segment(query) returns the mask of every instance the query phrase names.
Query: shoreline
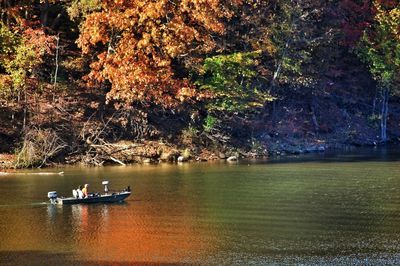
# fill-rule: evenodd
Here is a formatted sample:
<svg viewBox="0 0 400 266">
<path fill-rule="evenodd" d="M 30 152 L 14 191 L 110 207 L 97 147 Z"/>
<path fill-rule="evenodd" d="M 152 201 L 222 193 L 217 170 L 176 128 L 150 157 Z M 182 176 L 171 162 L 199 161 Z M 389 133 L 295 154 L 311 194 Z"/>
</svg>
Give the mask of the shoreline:
<svg viewBox="0 0 400 266">
<path fill-rule="evenodd" d="M 154 165 L 166 163 L 185 163 L 214 162 L 218 161 L 232 163 L 242 160 L 264 160 L 296 156 L 301 156 L 311 154 L 319 154 L 354 151 L 360 149 L 371 148 L 395 147 L 399 145 L 399 142 L 393 142 L 382 145 L 362 145 L 335 143 L 329 144 L 324 143 L 311 145 L 304 145 L 294 146 L 287 143 L 282 143 L 279 148 L 275 147 L 267 152 L 262 153 L 246 152 L 238 150 L 225 153 L 221 152 L 213 152 L 209 151 L 205 154 L 192 155 L 185 157 L 182 152 L 180 153 L 174 153 L 174 155 L 155 158 L 150 154 L 149 156 L 143 155 L 140 161 L 117 162 L 113 160 L 109 161 L 102 165 L 86 165 L 82 162 L 66 163 L 55 163 L 51 166 L 47 166 L 42 168 L 30 167 L 32 168 L 16 168 L 15 166 L 16 155 L 12 154 L 0 154 L 0 176 L 11 174 L 22 174 L 15 171 L 29 169 L 51 169 L 72 166 L 100 167 L 105 166 L 122 165 L 126 166 L 135 165 Z M 47 175 L 62 175 L 64 172 L 42 172 L 36 174 Z"/>
</svg>

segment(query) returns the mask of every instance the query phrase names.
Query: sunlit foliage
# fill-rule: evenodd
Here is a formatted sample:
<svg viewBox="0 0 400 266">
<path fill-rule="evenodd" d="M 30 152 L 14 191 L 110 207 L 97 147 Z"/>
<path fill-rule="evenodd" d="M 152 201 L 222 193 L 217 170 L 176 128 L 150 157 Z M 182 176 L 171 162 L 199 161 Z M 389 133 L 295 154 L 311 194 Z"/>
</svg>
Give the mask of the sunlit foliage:
<svg viewBox="0 0 400 266">
<path fill-rule="evenodd" d="M 267 91 L 263 91 L 257 79 L 258 75 L 257 68 L 260 63 L 260 51 L 255 52 L 239 53 L 227 55 L 221 55 L 207 58 L 204 63 L 204 79 L 198 82 L 202 89 L 213 92 L 213 99 L 208 105 L 208 111 L 230 111 L 230 112 L 251 110 L 254 111 L 263 107 L 265 103 L 273 99 Z"/>
<path fill-rule="evenodd" d="M 398 4 L 394 7 L 390 8 L 379 1 L 374 1 L 374 6 L 376 10 L 376 14 L 374 18 L 374 24 L 367 28 L 363 34 L 359 52 L 360 57 L 368 64 L 371 72 L 381 85 L 387 87 L 387 86 L 392 87 L 399 86 L 400 84 L 394 84 L 395 82 L 399 82 L 400 70 L 400 4 Z"/>
<path fill-rule="evenodd" d="M 241 1 L 232 1 L 210 0 L 203 1 L 187 0 L 178 1 L 160 0 L 158 1 L 102 1 L 101 11 L 94 12 L 87 16 L 82 26 L 78 43 L 84 54 L 94 54 L 98 59 L 91 64 L 91 71 L 87 78 L 91 85 L 98 85 L 107 81 L 111 83 L 111 89 L 107 96 L 109 100 L 126 103 L 136 102 L 145 105 L 153 103 L 167 107 L 173 107 L 189 98 L 199 97 L 190 81 L 183 75 L 175 70 L 182 58 L 210 52 L 216 47 L 212 34 L 220 35 L 224 33 L 224 22 L 232 16 L 231 7 L 239 5 Z"/>
</svg>

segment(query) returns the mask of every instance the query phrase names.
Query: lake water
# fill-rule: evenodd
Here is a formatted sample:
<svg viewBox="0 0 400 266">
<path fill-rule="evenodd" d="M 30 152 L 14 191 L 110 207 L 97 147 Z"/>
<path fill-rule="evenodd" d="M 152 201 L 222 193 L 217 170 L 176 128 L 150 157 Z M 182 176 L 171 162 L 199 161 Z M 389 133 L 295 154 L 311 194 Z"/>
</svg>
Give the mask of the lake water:
<svg viewBox="0 0 400 266">
<path fill-rule="evenodd" d="M 216 163 L 199 163 L 175 165 L 168 164 L 121 167 L 85 168 L 74 167 L 45 170 L 54 172 L 65 171 L 65 175 L 36 175 L 37 170 L 23 171 L 17 174 L 0 176 L 0 265 L 104 265 L 149 264 L 260 265 L 271 264 L 352 265 L 400 264 L 400 152 L 397 147 L 389 150 L 379 149 L 360 150 L 339 154 L 320 154 L 265 161 L 247 161 L 236 164 Z M 47 192 L 55 189 L 59 195 L 70 195 L 72 189 L 80 184 L 91 183 L 90 191 L 102 191 L 101 180 L 109 180 L 112 188 L 116 190 L 131 185 L 134 194 L 121 204 L 108 204 L 57 206 L 47 204 Z"/>
</svg>

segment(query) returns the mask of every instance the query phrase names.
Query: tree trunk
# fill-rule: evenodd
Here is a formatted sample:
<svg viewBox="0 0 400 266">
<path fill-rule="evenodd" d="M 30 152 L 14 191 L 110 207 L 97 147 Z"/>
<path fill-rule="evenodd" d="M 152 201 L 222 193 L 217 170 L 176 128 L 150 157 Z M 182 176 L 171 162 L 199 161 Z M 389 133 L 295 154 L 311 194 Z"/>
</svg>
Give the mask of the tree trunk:
<svg viewBox="0 0 400 266">
<path fill-rule="evenodd" d="M 58 60 L 59 54 L 59 38 L 60 40 L 59 33 L 56 38 L 56 48 L 55 63 L 55 67 L 54 80 L 54 84 L 53 82 L 54 89 L 56 89 L 57 83 L 57 79 L 59 64 Z"/>
<path fill-rule="evenodd" d="M 382 95 L 381 117 L 381 140 L 382 142 L 386 142 L 387 140 L 387 128 L 388 110 L 389 90 L 388 88 L 384 88 L 381 93 Z"/>
<path fill-rule="evenodd" d="M 316 115 L 315 108 L 317 104 L 316 105 L 316 100 L 314 95 L 310 107 L 312 115 L 312 121 L 314 126 L 314 130 L 316 134 L 319 132 L 319 125 Z"/>
<path fill-rule="evenodd" d="M 376 109 L 376 105 L 378 93 L 378 88 L 376 88 L 374 97 L 372 107 L 372 115 L 375 115 Z"/>
<path fill-rule="evenodd" d="M 271 91 L 276 85 L 276 81 L 280 74 L 283 62 L 289 48 L 290 43 L 290 39 L 286 41 L 284 51 L 283 51 L 281 59 L 277 66 L 277 67 L 273 75 L 273 78 L 271 82 Z"/>
<path fill-rule="evenodd" d="M 27 92 L 25 87 L 24 90 L 24 102 L 23 117 L 23 130 L 24 132 L 26 127 L 27 113 Z"/>
<path fill-rule="evenodd" d="M 62 15 L 62 13 L 59 13 L 53 21 L 50 28 L 56 31 L 60 22 Z"/>
<path fill-rule="evenodd" d="M 271 94 L 272 94 L 276 93 L 275 89 L 276 87 L 276 83 L 282 69 L 282 65 L 288 51 L 290 43 L 290 39 L 286 41 L 285 45 L 280 62 L 278 62 L 277 67 L 273 75 L 273 78 L 270 84 L 270 90 Z M 276 123 L 276 111 L 277 107 L 276 106 L 276 100 L 277 102 L 276 98 L 272 103 L 273 107 L 272 112 L 272 124 L 275 125 Z"/>
</svg>

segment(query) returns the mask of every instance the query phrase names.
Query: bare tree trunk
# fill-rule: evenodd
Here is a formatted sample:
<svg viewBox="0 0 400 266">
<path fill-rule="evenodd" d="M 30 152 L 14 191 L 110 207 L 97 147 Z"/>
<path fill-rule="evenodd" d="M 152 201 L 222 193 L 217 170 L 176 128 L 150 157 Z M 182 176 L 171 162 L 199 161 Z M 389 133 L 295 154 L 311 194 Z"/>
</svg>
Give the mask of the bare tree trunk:
<svg viewBox="0 0 400 266">
<path fill-rule="evenodd" d="M 275 91 L 277 80 L 279 77 L 280 73 L 282 69 L 282 65 L 285 57 L 289 48 L 290 40 L 287 40 L 285 44 L 285 46 L 280 62 L 279 62 L 275 71 L 273 75 L 273 78 L 270 85 L 270 91 L 272 94 L 276 92 Z M 272 103 L 272 108 L 273 106 L 272 113 L 272 124 L 275 125 L 276 121 L 276 111 L 277 107 L 276 106 L 276 101 L 278 100 L 274 100 Z"/>
<path fill-rule="evenodd" d="M 274 73 L 273 78 L 270 86 L 272 90 L 276 85 L 276 81 L 280 74 L 283 62 L 284 59 L 286 55 L 289 48 L 290 40 L 287 40 L 285 44 L 285 47 L 283 52 L 282 55 L 281 59 L 277 66 L 277 68 Z"/>
<path fill-rule="evenodd" d="M 59 39 L 60 41 L 59 33 L 56 38 L 56 49 L 55 62 L 55 66 L 54 81 L 53 85 L 54 89 L 56 89 L 57 83 L 57 78 L 59 66 L 58 57 L 59 59 Z M 53 95 L 53 101 L 54 99 L 54 93 Z"/>
<path fill-rule="evenodd" d="M 25 87 L 24 90 L 24 103 L 23 118 L 23 131 L 24 131 L 26 127 L 27 111 L 27 92 Z"/>
<path fill-rule="evenodd" d="M 314 96 L 313 97 L 312 101 L 311 106 L 312 120 L 314 127 L 315 134 L 316 133 L 318 133 L 319 129 L 319 125 L 316 115 L 315 108 L 316 104 L 316 100 Z"/>
<path fill-rule="evenodd" d="M 385 128 L 384 126 L 385 132 L 385 138 L 387 141 L 387 125 L 389 109 L 389 103 L 388 105 L 389 101 L 390 91 L 389 89 L 386 89 L 385 104 L 385 115 L 384 113 L 385 119 Z"/>
<path fill-rule="evenodd" d="M 381 117 L 381 140 L 382 142 L 386 142 L 387 140 L 387 128 L 388 110 L 389 90 L 388 88 L 384 88 L 381 93 L 382 93 L 382 98 Z"/>
<path fill-rule="evenodd" d="M 51 25 L 51 29 L 56 30 L 57 27 L 61 19 L 62 15 L 62 13 L 58 13 L 56 17 Z"/>
</svg>

